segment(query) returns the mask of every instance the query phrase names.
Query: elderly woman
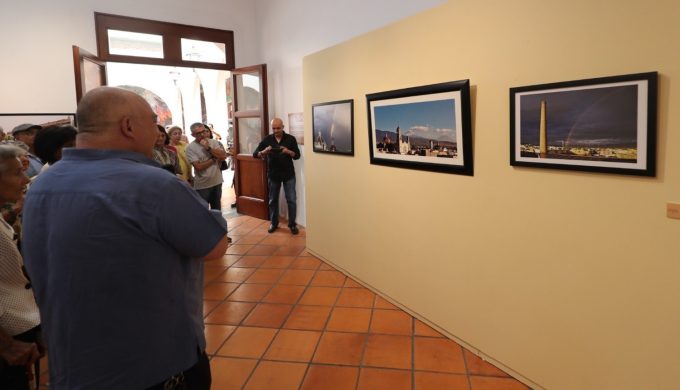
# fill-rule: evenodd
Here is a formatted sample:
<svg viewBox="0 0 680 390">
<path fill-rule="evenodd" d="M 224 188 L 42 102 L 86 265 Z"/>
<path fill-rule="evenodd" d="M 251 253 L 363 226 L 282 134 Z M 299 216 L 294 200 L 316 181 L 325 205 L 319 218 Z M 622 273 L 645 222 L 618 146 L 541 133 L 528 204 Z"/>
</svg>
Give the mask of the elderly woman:
<svg viewBox="0 0 680 390">
<path fill-rule="evenodd" d="M 22 211 L 24 198 L 23 196 L 17 201 L 12 201 L 0 202 L 0 214 L 2 219 L 13 227 L 14 230 L 17 235 L 21 235 L 21 222 L 20 215 Z M 12 140 L 6 140 L 4 141 L 0 141 L 0 146 L 5 145 L 9 145 L 17 148 L 15 150 L 23 168 L 24 172 L 28 170 L 30 162 L 28 156 L 28 147 L 23 142 Z"/>
<path fill-rule="evenodd" d="M 158 132 L 158 136 L 153 151 L 153 159 L 160 164 L 162 168 L 167 170 L 180 177 L 182 177 L 182 171 L 180 167 L 176 149 L 169 145 L 170 141 L 168 136 L 163 126 L 157 124 Z"/>
<path fill-rule="evenodd" d="M 23 260 L 16 244 L 16 235 L 11 226 L 0 217 L 0 288 L 3 292 L 0 296 L 0 389 L 28 389 L 31 372 L 31 364 L 38 360 L 43 349 L 40 334 L 40 317 L 29 282 L 23 271 Z M 29 181 L 19 157 L 25 152 L 15 145 L 0 145 L 0 203 L 17 202 L 23 198 L 24 190 Z"/>
</svg>

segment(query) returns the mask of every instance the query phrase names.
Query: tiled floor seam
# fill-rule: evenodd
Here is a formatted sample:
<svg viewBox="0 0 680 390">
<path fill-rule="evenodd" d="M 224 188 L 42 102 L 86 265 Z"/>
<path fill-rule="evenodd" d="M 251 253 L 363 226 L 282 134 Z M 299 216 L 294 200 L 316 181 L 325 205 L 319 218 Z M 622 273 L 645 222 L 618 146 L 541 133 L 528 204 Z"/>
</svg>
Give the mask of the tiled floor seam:
<svg viewBox="0 0 680 390">
<path fill-rule="evenodd" d="M 302 298 L 307 290 L 307 286 L 306 285 L 303 291 L 296 300 L 295 303 L 291 304 L 291 308 L 290 310 L 281 323 L 279 327 L 279 329 L 284 329 L 285 324 L 288 320 L 294 311 L 299 302 Z M 272 285 L 272 289 L 277 285 L 279 285 L 278 281 L 276 283 Z M 280 278 L 278 280 L 279 280 L 283 277 L 283 273 Z M 265 298 L 267 294 L 263 297 L 263 299 Z"/>
<path fill-rule="evenodd" d="M 416 360 L 415 348 L 416 326 L 416 322 L 412 316 L 411 327 L 411 353 L 412 357 L 411 362 L 411 389 L 416 389 L 415 376 L 415 372 L 416 372 L 415 368 Z"/>
<path fill-rule="evenodd" d="M 260 356 L 257 360 L 257 362 L 247 379 L 242 385 L 242 389 L 244 389 L 254 374 L 256 372 L 262 361 L 264 361 L 263 357 L 272 345 L 277 336 L 280 332 L 281 328 L 278 328 L 274 334 L 272 338 L 269 343 Z"/>
<path fill-rule="evenodd" d="M 332 314 L 334 306 L 332 306 L 325 320 L 323 325 L 320 330 L 321 334 L 312 354 L 310 361 L 310 366 L 313 362 L 324 334 L 328 330 L 326 330 Z M 315 276 L 312 276 L 300 299 L 302 299 L 302 297 L 311 285 L 311 283 Z M 328 306 L 322 305 L 307 305 L 312 306 L 327 307 Z M 318 266 L 314 274 L 315 275 L 318 270 Z M 339 297 L 339 293 L 337 298 L 336 296 L 336 302 Z"/>
<path fill-rule="evenodd" d="M 375 305 L 375 296 L 373 302 L 371 309 L 371 314 L 369 320 L 367 331 L 365 337 L 364 343 L 362 347 L 361 357 L 359 361 L 359 377 L 357 380 L 357 390 L 360 382 L 360 378 L 362 371 L 363 366 L 364 368 L 364 362 L 366 351 L 368 345 L 370 334 L 371 325 L 373 320 L 373 312 Z"/>
<path fill-rule="evenodd" d="M 310 370 L 312 364 L 311 357 L 309 363 L 308 361 L 305 370 L 305 371 L 300 382 L 298 386 L 298 390 L 301 390 L 304 383 Z M 319 342 L 321 337 L 319 337 L 319 341 L 317 341 L 317 348 Z M 313 358 L 313 353 L 312 356 Z"/>
<path fill-rule="evenodd" d="M 473 389 L 472 385 L 472 381 L 471 381 L 467 358 L 465 352 L 465 348 L 461 346 L 461 352 L 463 356 L 463 360 L 465 371 L 466 377 L 468 384 L 469 389 L 471 390 Z"/>
</svg>

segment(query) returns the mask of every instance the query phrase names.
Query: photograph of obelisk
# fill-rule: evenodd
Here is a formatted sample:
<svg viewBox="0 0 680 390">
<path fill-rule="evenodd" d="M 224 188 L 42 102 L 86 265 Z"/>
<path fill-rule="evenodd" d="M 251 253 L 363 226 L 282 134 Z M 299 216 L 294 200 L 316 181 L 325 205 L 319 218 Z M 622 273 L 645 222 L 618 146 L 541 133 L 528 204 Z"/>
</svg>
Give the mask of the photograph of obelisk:
<svg viewBox="0 0 680 390">
<path fill-rule="evenodd" d="M 520 155 L 525 158 L 631 162 L 636 162 L 638 157 L 638 111 L 637 107 L 638 91 L 637 85 L 618 86 L 526 94 L 520 96 Z"/>
</svg>

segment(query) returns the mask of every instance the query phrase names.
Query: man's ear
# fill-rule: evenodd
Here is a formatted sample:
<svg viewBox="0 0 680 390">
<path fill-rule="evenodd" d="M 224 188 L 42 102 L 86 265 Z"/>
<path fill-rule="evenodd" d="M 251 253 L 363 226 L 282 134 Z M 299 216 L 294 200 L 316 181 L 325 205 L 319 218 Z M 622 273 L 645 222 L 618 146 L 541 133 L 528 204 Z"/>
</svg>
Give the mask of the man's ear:
<svg viewBox="0 0 680 390">
<path fill-rule="evenodd" d="M 133 129 L 132 122 L 130 117 L 125 117 L 121 120 L 120 124 L 119 129 L 122 135 L 126 138 L 134 138 L 134 134 Z"/>
</svg>

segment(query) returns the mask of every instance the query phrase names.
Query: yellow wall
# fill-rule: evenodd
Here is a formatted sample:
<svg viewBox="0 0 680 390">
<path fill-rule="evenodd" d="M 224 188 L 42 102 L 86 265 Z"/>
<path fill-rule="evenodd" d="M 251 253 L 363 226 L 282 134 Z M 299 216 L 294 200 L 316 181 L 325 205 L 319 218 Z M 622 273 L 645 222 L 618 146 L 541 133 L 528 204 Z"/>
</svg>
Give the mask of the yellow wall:
<svg viewBox="0 0 680 390">
<path fill-rule="evenodd" d="M 470 346 L 535 385 L 551 389 L 678 389 L 680 378 L 680 221 L 665 218 L 666 201 L 680 201 L 680 51 L 676 45 L 680 32 L 680 4 L 676 1 L 604 1 L 458 0 L 304 58 L 305 139 L 311 140 L 311 104 L 353 98 L 355 103 L 355 157 L 313 153 L 311 142 L 306 143 L 308 247 L 314 252 Z M 643 72 L 659 71 L 658 134 L 658 172 L 656 178 L 513 167 L 509 166 L 509 87 Z M 475 175 L 471 177 L 370 165 L 365 94 L 467 78 L 471 79 Z"/>
</svg>

